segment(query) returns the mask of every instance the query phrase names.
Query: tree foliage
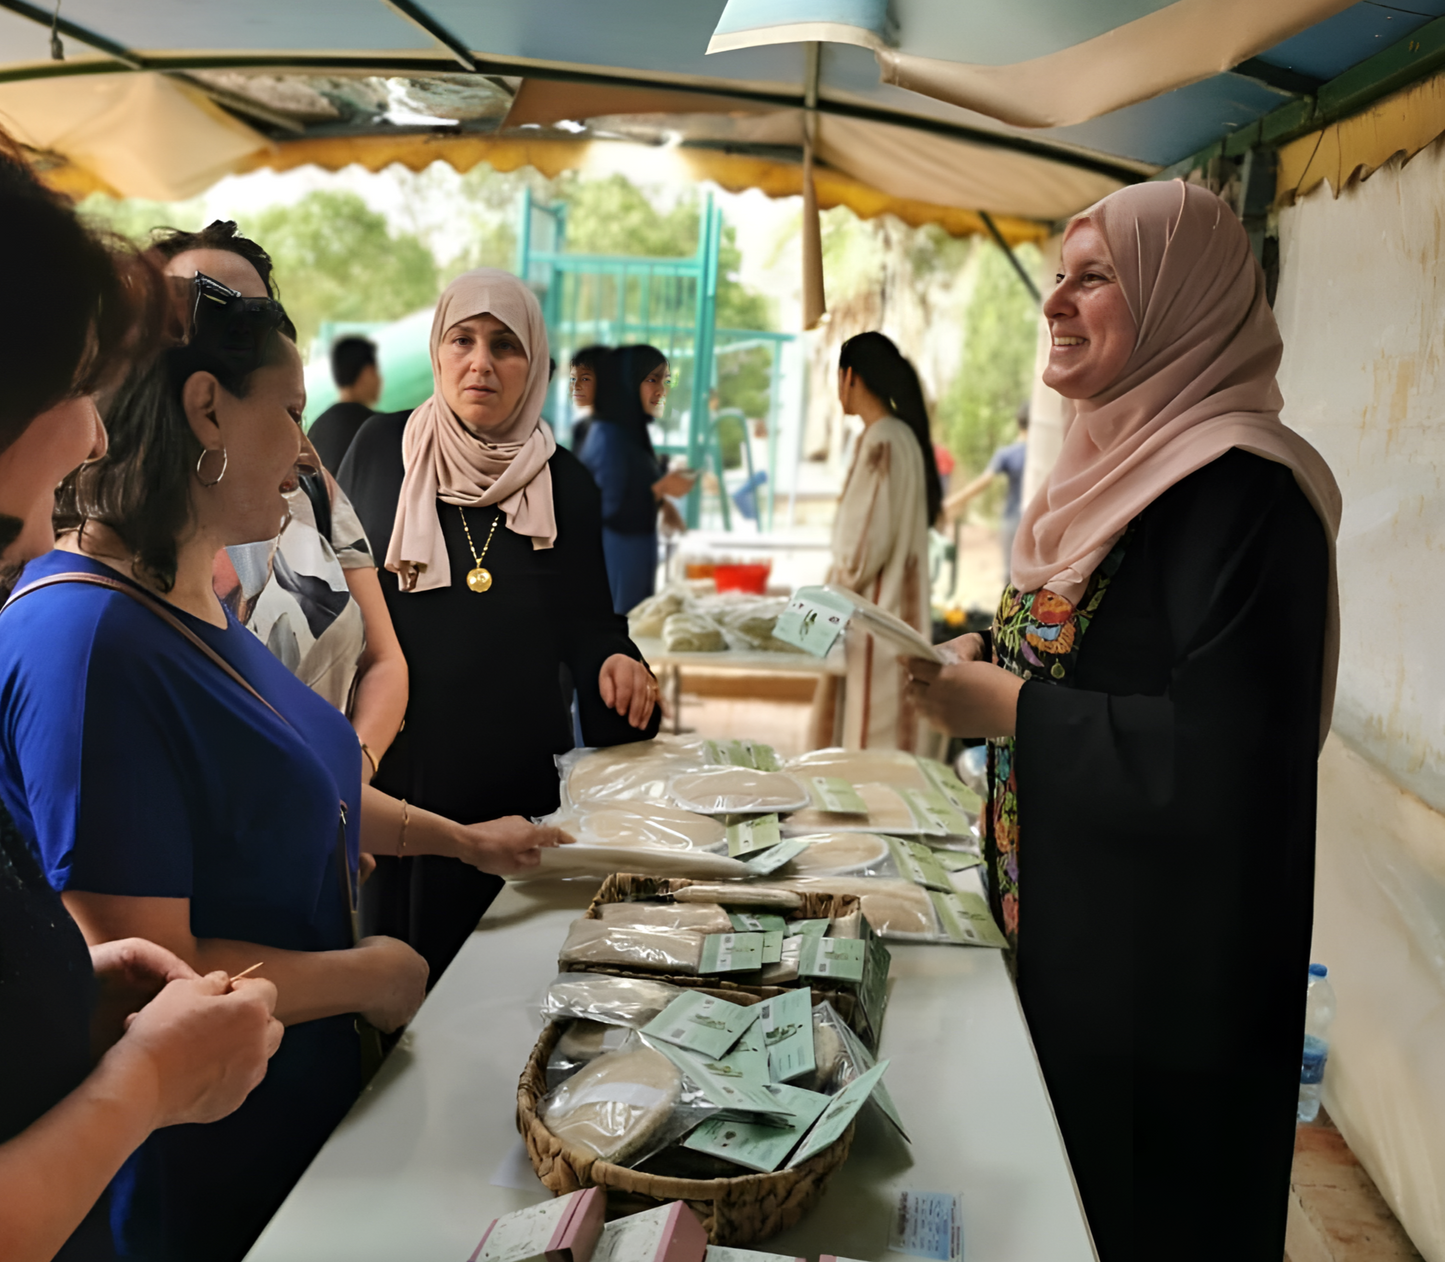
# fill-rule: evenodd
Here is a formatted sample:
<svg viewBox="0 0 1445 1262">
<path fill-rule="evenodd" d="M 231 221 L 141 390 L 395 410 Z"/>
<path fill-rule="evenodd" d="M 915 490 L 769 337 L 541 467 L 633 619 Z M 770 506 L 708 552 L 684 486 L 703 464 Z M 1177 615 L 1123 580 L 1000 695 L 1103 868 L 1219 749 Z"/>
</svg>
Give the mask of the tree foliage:
<svg viewBox="0 0 1445 1262">
<path fill-rule="evenodd" d="M 412 234 L 391 232 L 383 215 L 370 209 L 359 195 L 348 192 L 312 191 L 291 206 L 273 206 L 241 220 L 241 230 L 261 243 L 273 257 L 281 300 L 297 327 L 299 345 L 307 346 L 324 320 L 381 321 L 396 319 L 434 303 L 439 293 L 438 265 L 430 250 Z"/>
<path fill-rule="evenodd" d="M 703 202 L 696 189 L 688 188 L 666 209 L 659 207 L 646 192 L 619 173 L 602 180 L 564 181 L 560 192 L 567 204 L 566 246 L 569 252 L 664 258 L 692 257 L 697 253 Z M 721 328 L 771 330 L 775 324 L 770 300 L 746 288 L 737 276 L 742 261 L 734 227 L 725 224 L 720 239 L 716 323 Z M 753 348 L 723 356 L 719 361 L 717 408 L 737 408 L 750 418 L 767 417 L 769 409 L 769 350 Z M 675 372 L 674 393 L 684 399 L 691 390 L 690 364 Z"/>
<path fill-rule="evenodd" d="M 981 244 L 977 278 L 965 313 L 963 358 L 958 375 L 937 406 L 937 418 L 946 443 L 959 461 L 960 469 L 954 476 L 955 486 L 981 472 L 998 446 L 1014 440 L 1017 409 L 1029 398 L 1034 367 L 1038 309 L 1001 250 L 991 243 Z M 1027 246 L 1019 253 L 1029 267 L 1038 253 Z"/>
</svg>

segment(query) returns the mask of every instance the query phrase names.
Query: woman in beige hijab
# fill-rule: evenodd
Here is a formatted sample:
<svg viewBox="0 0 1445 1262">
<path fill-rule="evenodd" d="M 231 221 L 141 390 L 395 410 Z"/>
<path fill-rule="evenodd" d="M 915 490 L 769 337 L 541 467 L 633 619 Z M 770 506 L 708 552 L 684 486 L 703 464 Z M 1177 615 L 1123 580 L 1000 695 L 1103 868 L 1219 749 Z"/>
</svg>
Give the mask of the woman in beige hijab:
<svg viewBox="0 0 1445 1262">
<path fill-rule="evenodd" d="M 547 332 L 536 297 L 517 277 L 482 268 L 454 280 L 438 303 L 430 340 L 435 393 L 413 412 L 374 416 L 358 433 L 338 476 L 387 571 L 381 583 L 410 672 L 410 698 L 403 728 L 372 781 L 380 790 L 464 824 L 495 819 L 521 832 L 559 805 L 555 756 L 572 747 L 572 725 L 560 678 L 565 667 L 575 685 L 583 738 L 593 746 L 650 738 L 658 724 L 656 683 L 612 608 L 603 553 L 599 492 L 580 462 L 557 444 L 541 414 L 550 379 Z M 408 941 L 428 959 L 435 979 L 468 937 L 501 882 L 442 856 L 383 859 L 365 891 L 373 924 Z"/>
<path fill-rule="evenodd" d="M 1075 403 L 1059 461 L 1021 519 L 1007 587 L 991 635 L 962 637 L 957 667 L 910 663 L 918 706 L 946 731 L 991 739 L 986 848 L 992 905 L 1013 946 L 1019 990 L 1102 1260 L 1223 1258 L 1277 1262 L 1283 1253 L 1311 929 L 1317 750 L 1330 718 L 1338 641 L 1333 545 L 1341 508 L 1337 485 L 1320 455 L 1279 419 L 1281 341 L 1245 231 L 1225 203 L 1206 190 L 1176 182 L 1143 184 L 1112 195 L 1069 224 L 1057 286 L 1043 308 L 1053 336 L 1045 382 Z"/>
</svg>

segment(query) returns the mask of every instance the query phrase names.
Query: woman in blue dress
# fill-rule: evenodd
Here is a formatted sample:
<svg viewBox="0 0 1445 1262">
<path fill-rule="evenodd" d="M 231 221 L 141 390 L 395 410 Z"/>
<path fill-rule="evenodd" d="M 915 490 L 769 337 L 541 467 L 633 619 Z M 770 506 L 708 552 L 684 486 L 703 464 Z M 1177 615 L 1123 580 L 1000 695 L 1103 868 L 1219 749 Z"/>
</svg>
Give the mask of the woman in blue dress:
<svg viewBox="0 0 1445 1262">
<path fill-rule="evenodd" d="M 682 525 L 669 498 L 687 494 L 694 478 L 682 472 L 667 472 L 655 453 L 648 428 L 662 407 L 669 381 L 668 361 L 659 349 L 645 344 L 619 348 L 606 356 L 598 367 L 593 421 L 579 456 L 602 492 L 603 547 L 615 613 L 625 614 L 655 591 L 659 511 L 667 513 L 670 525 Z"/>
<path fill-rule="evenodd" d="M 212 589 L 212 561 L 219 548 L 275 536 L 296 481 L 305 385 L 290 323 L 274 299 L 250 298 L 199 274 L 182 289 L 189 336 L 127 382 L 108 410 L 109 451 L 66 481 L 60 496 L 61 544 L 26 567 L 0 637 L 0 685 L 9 701 L 0 740 L 0 796 L 89 942 L 133 936 L 158 942 L 200 972 L 256 970 L 277 987 L 276 1015 L 289 1029 L 264 1082 L 237 1112 L 212 1127 L 177 1127 L 151 1136 L 112 1186 L 112 1226 L 120 1256 L 222 1262 L 242 1256 L 359 1091 L 363 1067 L 357 1017 L 386 1032 L 409 1021 L 425 995 L 426 963 L 394 938 L 353 939 L 357 852 L 461 853 L 467 831 L 362 787 L 360 742 L 342 714 L 300 682 L 218 602 Z"/>
</svg>

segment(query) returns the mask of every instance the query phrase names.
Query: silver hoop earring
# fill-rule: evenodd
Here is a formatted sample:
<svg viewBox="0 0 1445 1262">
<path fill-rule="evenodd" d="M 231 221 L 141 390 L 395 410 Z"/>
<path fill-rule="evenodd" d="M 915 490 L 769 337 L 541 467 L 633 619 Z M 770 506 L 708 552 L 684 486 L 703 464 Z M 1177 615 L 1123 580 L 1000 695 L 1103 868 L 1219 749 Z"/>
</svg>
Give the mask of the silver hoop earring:
<svg viewBox="0 0 1445 1262">
<path fill-rule="evenodd" d="M 228 455 L 224 446 L 221 450 L 223 461 L 222 468 L 216 479 L 209 481 L 205 480 L 200 469 L 206 456 L 212 454 L 211 449 L 203 448 L 197 460 L 195 472 L 199 482 L 204 487 L 213 487 L 220 483 L 224 477 L 228 464 Z"/>
</svg>

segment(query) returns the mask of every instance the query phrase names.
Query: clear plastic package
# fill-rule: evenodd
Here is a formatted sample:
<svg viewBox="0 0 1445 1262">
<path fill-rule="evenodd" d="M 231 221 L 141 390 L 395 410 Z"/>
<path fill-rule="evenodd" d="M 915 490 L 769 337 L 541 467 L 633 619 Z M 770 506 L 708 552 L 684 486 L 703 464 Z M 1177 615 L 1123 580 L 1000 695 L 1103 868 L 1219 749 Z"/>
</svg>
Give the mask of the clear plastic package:
<svg viewBox="0 0 1445 1262">
<path fill-rule="evenodd" d="M 619 977 L 598 973 L 561 973 L 549 987 L 542 1006 L 542 1015 L 546 1020 L 583 1019 L 605 1024 L 640 1028 L 653 1019 L 682 992 L 680 988 L 664 982 L 645 979 Z"/>
<path fill-rule="evenodd" d="M 687 810 L 712 815 L 779 813 L 797 810 L 808 805 L 811 799 L 803 786 L 791 776 L 778 772 L 766 772 L 738 767 L 723 768 L 675 773 L 669 781 L 670 796 L 677 805 Z"/>
<path fill-rule="evenodd" d="M 590 1020 L 580 1019 L 567 1022 L 549 1058 L 546 1068 L 546 1082 L 549 1090 L 553 1088 L 605 1053 L 618 1050 L 624 1043 L 629 1032 L 625 1027 L 600 1023 Z"/>
<path fill-rule="evenodd" d="M 701 961 L 703 934 L 684 930 L 638 929 L 609 924 L 603 920 L 583 917 L 574 921 L 559 956 L 559 964 L 599 965 L 651 971 L 697 974 Z"/>
<path fill-rule="evenodd" d="M 685 903 L 647 901 L 640 900 L 600 904 L 597 909 L 601 922 L 638 928 L 687 930 L 703 934 L 733 932 L 733 926 L 726 912 L 717 903 Z"/>
<path fill-rule="evenodd" d="M 783 768 L 805 779 L 815 776 L 839 777 L 855 784 L 884 784 L 912 788 L 923 791 L 930 787 L 917 756 L 899 750 L 850 750 L 839 748 L 827 748 L 810 752 L 787 760 Z"/>
<path fill-rule="evenodd" d="M 654 738 L 611 747 L 575 749 L 555 759 L 565 790 L 564 803 L 599 802 L 609 804 L 634 800 L 667 802 L 667 780 L 674 772 L 703 765 L 703 739 L 694 737 L 677 737 L 660 734 Z"/>
<path fill-rule="evenodd" d="M 710 618 L 700 612 L 684 610 L 668 616 L 662 626 L 662 637 L 665 649 L 671 653 L 694 652 L 720 652 L 728 650 L 728 643 L 721 627 Z"/>
<path fill-rule="evenodd" d="M 630 1166 L 637 1164 L 719 1111 L 683 1074 L 670 1059 L 647 1045 L 632 1031 L 623 1048 L 599 1056 L 549 1092 L 538 1104 L 538 1118 L 559 1139 L 588 1150 L 604 1161 Z"/>
<path fill-rule="evenodd" d="M 847 814 L 821 809 L 813 804 L 812 797 L 804 808 L 796 810 L 782 822 L 782 830 L 785 836 L 851 831 L 901 835 L 925 835 L 940 831 L 930 823 L 920 822 L 917 815 L 894 784 L 862 782 L 853 786 L 867 809 L 867 814 Z"/>
<path fill-rule="evenodd" d="M 700 850 L 663 849 L 595 843 L 579 839 L 575 844 L 541 849 L 539 866 L 507 877 L 510 882 L 522 882 L 539 879 L 587 876 L 604 877 L 619 871 L 680 878 L 733 879 L 746 877 L 749 872 L 745 864 L 726 855 Z"/>
<path fill-rule="evenodd" d="M 711 817 L 656 801 L 631 801 L 605 803 L 593 800 L 569 805 L 535 822 L 560 828 L 578 840 L 596 844 L 672 850 L 706 850 L 726 841 L 726 826 Z"/>
<path fill-rule="evenodd" d="M 877 834 L 858 832 L 835 832 L 807 836 L 808 846 L 789 861 L 786 871 L 791 875 L 846 874 L 896 876 L 887 840 Z"/>
<path fill-rule="evenodd" d="M 662 636 L 664 624 L 669 616 L 682 610 L 691 598 L 686 589 L 671 585 L 662 591 L 646 598 L 628 612 L 629 635 L 634 638 L 656 639 Z"/>
<path fill-rule="evenodd" d="M 766 885 L 694 883 L 674 891 L 672 897 L 678 903 L 700 903 L 713 902 L 732 907 L 763 908 L 784 911 L 794 911 L 803 905 L 799 893 L 775 883 Z"/>
</svg>

